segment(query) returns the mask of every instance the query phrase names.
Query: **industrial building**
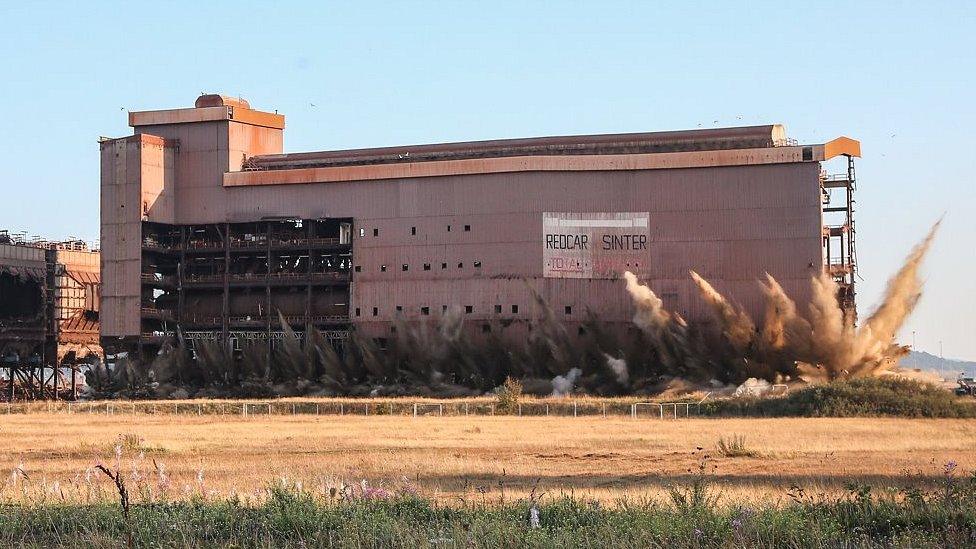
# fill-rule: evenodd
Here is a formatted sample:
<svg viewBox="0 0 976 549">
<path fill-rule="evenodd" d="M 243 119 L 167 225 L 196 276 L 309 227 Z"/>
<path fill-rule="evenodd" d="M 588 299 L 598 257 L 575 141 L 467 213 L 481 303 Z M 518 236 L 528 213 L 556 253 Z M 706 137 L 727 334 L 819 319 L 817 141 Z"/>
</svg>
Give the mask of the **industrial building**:
<svg viewBox="0 0 976 549">
<path fill-rule="evenodd" d="M 809 278 L 827 269 L 842 285 L 841 304 L 853 314 L 856 259 L 853 220 L 854 158 L 859 156 L 859 142 L 843 137 L 821 144 L 797 145 L 780 125 L 609 135 L 534 138 L 319 152 L 283 153 L 284 115 L 253 110 L 244 99 L 204 94 L 189 108 L 128 113 L 133 136 L 101 140 L 102 343 L 108 352 L 130 351 L 147 358 L 179 333 L 188 340 L 219 340 L 237 349 L 246 342 L 271 345 L 282 336 L 281 318 L 299 333 L 314 327 L 336 341 L 353 330 L 382 342 L 401 323 L 432 321 L 449 311 L 464 317 L 466 329 L 475 334 L 498 331 L 522 338 L 534 319 L 551 314 L 572 328 L 592 314 L 609 326 L 627 329 L 635 309 L 619 277 L 632 270 L 662 298 L 666 307 L 693 323 L 711 323 L 711 316 L 687 272 L 697 271 L 756 318 L 762 318 L 763 298 L 757 281 L 768 271 L 801 306 L 810 298 Z M 848 160 L 842 175 L 826 175 L 820 163 L 841 156 Z"/>
<path fill-rule="evenodd" d="M 56 398 L 75 395 L 77 387 L 76 373 L 79 366 L 101 358 L 98 318 L 100 289 L 99 254 L 82 241 L 47 242 L 42 240 L 29 240 L 4 230 L 0 234 L 0 361 L 0 371 L 3 375 L 0 398 L 11 400 L 15 398 Z"/>
</svg>

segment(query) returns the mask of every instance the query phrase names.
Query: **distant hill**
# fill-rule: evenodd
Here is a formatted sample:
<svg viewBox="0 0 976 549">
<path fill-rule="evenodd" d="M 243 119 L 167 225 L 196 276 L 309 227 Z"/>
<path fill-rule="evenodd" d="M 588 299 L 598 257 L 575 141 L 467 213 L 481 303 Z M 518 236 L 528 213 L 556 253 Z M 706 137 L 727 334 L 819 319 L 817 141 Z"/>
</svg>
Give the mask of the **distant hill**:
<svg viewBox="0 0 976 549">
<path fill-rule="evenodd" d="M 903 358 L 900 362 L 901 368 L 912 369 L 916 368 L 940 374 L 948 380 L 954 380 L 958 376 L 960 372 L 965 372 L 966 377 L 976 377 L 976 362 L 950 359 L 944 359 L 926 352 L 920 352 L 912 351 L 909 355 Z"/>
</svg>

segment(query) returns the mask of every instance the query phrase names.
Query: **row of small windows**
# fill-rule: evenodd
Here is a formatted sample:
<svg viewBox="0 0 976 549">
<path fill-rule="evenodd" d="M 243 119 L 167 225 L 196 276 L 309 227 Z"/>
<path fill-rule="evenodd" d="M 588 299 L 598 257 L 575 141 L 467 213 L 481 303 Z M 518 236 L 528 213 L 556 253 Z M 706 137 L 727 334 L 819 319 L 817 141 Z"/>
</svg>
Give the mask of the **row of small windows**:
<svg viewBox="0 0 976 549">
<path fill-rule="evenodd" d="M 413 237 L 417 235 L 417 227 L 413 225 L 410 229 L 410 233 Z M 366 237 L 366 228 L 359 228 L 359 237 Z M 379 228 L 372 228 L 372 234 L 375 238 L 379 236 Z M 471 232 L 471 225 L 467 225 L 463 225 L 463 232 Z M 446 225 L 447 232 L 452 232 L 452 225 Z"/>
<path fill-rule="evenodd" d="M 426 306 L 421 306 L 420 311 L 421 315 L 430 315 L 430 307 Z M 471 305 L 465 305 L 464 310 L 465 314 L 472 314 L 475 308 Z M 501 314 L 503 309 L 502 305 L 494 305 L 494 314 Z M 519 305 L 511 305 L 511 314 L 519 314 Z M 567 316 L 572 314 L 572 306 L 568 305 L 564 307 L 564 312 Z M 379 311 L 377 307 L 372 307 L 372 316 L 378 316 Z M 396 305 L 395 309 L 398 313 L 403 312 L 403 306 L 399 305 Z M 355 314 L 357 317 L 361 316 L 361 308 L 357 307 L 355 310 Z M 445 305 L 442 305 L 442 312 L 447 312 L 449 306 Z"/>
<path fill-rule="evenodd" d="M 423 263 L 423 271 L 430 271 L 432 268 L 430 263 Z M 472 264 L 474 268 L 482 268 L 482 261 L 474 261 Z M 401 264 L 401 271 L 405 272 L 409 271 L 409 264 Z M 354 268 L 355 273 L 362 272 L 362 266 L 357 264 Z M 443 262 L 439 265 L 442 270 L 446 270 L 448 267 L 448 263 Z M 380 265 L 380 272 L 387 272 L 388 269 L 387 265 Z M 464 263 L 462 262 L 457 263 L 457 269 L 464 269 Z"/>
</svg>

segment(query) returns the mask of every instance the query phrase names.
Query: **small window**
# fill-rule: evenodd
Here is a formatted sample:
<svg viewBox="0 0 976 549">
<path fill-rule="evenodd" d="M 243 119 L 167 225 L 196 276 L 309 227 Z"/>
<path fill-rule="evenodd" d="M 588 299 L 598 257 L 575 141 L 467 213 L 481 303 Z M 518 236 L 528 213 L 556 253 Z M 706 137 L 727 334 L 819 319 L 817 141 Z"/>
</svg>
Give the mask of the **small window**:
<svg viewBox="0 0 976 549">
<path fill-rule="evenodd" d="M 409 268 L 408 264 L 402 264 L 401 270 L 405 272 L 409 270 Z"/>
<path fill-rule="evenodd" d="M 445 262 L 443 263 L 441 263 L 441 268 L 442 270 L 447 268 L 447 263 Z"/>
<path fill-rule="evenodd" d="M 416 227 L 411 227 L 411 235 L 416 235 Z"/>
<path fill-rule="evenodd" d="M 567 305 L 564 309 L 566 315 L 571 315 L 572 313 L 572 306 Z"/>
<path fill-rule="evenodd" d="M 360 228 L 359 231 L 359 236 L 364 238 L 366 233 L 365 228 Z"/>
<path fill-rule="evenodd" d="M 426 307 L 421 307 L 421 314 L 424 315 L 428 315 L 430 314 L 430 310 L 429 307 L 425 306 Z"/>
<path fill-rule="evenodd" d="M 464 231 L 466 232 L 470 232 L 471 228 L 471 226 L 469 225 L 464 225 Z"/>
<path fill-rule="evenodd" d="M 374 237 L 378 236 L 379 232 L 378 228 L 374 228 L 373 231 L 373 235 Z"/>
<path fill-rule="evenodd" d="M 513 315 L 514 314 L 518 314 L 518 305 L 512 305 L 511 310 Z"/>
<path fill-rule="evenodd" d="M 465 313 L 468 314 L 469 314 L 473 313 L 473 306 L 471 305 L 466 305 L 465 308 Z"/>
<path fill-rule="evenodd" d="M 475 261 L 474 260 L 473 265 L 475 268 L 481 268 L 482 264 L 481 265 L 481 261 Z"/>
<path fill-rule="evenodd" d="M 376 317 L 377 315 L 378 317 L 378 309 L 377 307 L 373 307 L 372 310 L 372 316 Z"/>
<path fill-rule="evenodd" d="M 447 225 L 447 232 L 451 232 L 452 228 L 452 226 L 451 225 Z"/>
<path fill-rule="evenodd" d="M 360 265 L 356 265 L 354 270 L 356 271 L 354 272 L 361 272 L 361 267 Z"/>
<path fill-rule="evenodd" d="M 494 311 L 496 314 L 500 314 L 502 311 L 502 306 L 500 305 L 495 305 L 494 307 Z"/>
<path fill-rule="evenodd" d="M 458 269 L 462 269 L 463 267 L 463 262 L 459 262 L 458 265 Z"/>
<path fill-rule="evenodd" d="M 430 271 L 431 269 L 431 264 L 429 263 L 424 263 L 423 266 L 423 270 L 426 271 Z"/>
<path fill-rule="evenodd" d="M 386 272 L 387 270 L 387 266 L 385 265 L 381 265 L 381 269 L 380 267 L 381 272 Z"/>
<path fill-rule="evenodd" d="M 488 324 L 483 324 L 482 327 L 482 331 L 483 333 L 487 333 L 491 332 L 491 326 Z"/>
<path fill-rule="evenodd" d="M 398 312 L 402 312 L 403 308 L 401 305 L 397 305 L 396 307 L 396 311 Z"/>
<path fill-rule="evenodd" d="M 447 305 L 442 305 L 442 312 L 445 313 L 446 313 L 448 308 Z"/>
<path fill-rule="evenodd" d="M 360 308 L 357 307 L 355 310 L 355 314 L 357 317 L 360 316 Z"/>
</svg>

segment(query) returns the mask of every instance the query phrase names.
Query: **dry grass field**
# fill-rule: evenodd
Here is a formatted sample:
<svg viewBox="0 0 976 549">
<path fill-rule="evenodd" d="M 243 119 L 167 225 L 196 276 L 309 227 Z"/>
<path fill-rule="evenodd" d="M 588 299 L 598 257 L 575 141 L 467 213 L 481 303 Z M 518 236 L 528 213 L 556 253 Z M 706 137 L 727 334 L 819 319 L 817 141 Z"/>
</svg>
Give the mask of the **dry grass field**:
<svg viewBox="0 0 976 549">
<path fill-rule="evenodd" d="M 0 500 L 114 497 L 109 481 L 91 470 L 98 461 L 113 467 L 119 446 L 122 466 L 134 493 L 167 491 L 168 497 L 258 497 L 272 482 L 301 482 L 305 490 L 326 493 L 344 483 L 367 481 L 372 486 L 402 489 L 406 484 L 439 501 L 508 501 L 531 493 L 572 494 L 611 503 L 619 497 L 662 497 L 666 486 L 696 472 L 701 454 L 708 454 L 708 472 L 713 473 L 725 500 L 783 501 L 792 484 L 804 486 L 808 493 L 843 491 L 849 482 L 896 484 L 907 474 L 938 478 L 945 462 L 955 461 L 964 472 L 976 467 L 976 420 L 869 419 L 700 419 L 662 420 L 621 417 L 545 417 L 253 416 L 93 415 L 37 412 L 0 416 Z M 747 455 L 733 457 L 717 452 L 718 441 L 742 435 Z"/>
</svg>

